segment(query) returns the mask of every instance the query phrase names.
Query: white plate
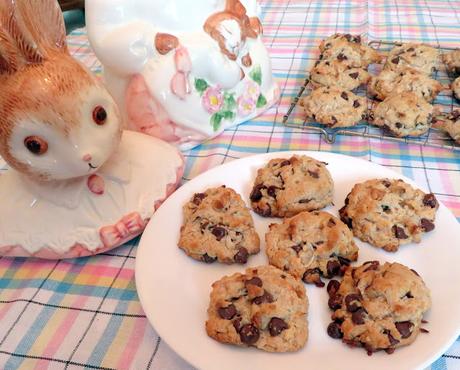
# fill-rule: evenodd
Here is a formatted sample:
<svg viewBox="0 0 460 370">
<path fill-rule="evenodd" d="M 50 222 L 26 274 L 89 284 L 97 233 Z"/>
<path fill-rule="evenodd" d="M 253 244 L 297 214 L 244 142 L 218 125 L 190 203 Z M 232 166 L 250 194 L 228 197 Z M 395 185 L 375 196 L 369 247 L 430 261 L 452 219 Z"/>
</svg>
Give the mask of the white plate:
<svg viewBox="0 0 460 370">
<path fill-rule="evenodd" d="M 326 330 L 331 313 L 327 305 L 327 293 L 325 288 L 321 289 L 311 285 L 306 285 L 309 302 L 309 338 L 305 347 L 297 353 L 275 354 L 251 348 L 243 348 L 219 343 L 208 337 L 205 331 L 211 284 L 220 278 L 251 266 L 267 264 L 263 239 L 269 223 L 280 222 L 273 219 L 264 219 L 254 214 L 255 226 L 262 240 L 261 253 L 250 258 L 247 266 L 214 263 L 209 265 L 193 260 L 176 246 L 182 221 L 182 206 L 196 192 L 201 192 L 207 188 L 224 184 L 240 193 L 247 203 L 257 169 L 274 157 L 290 157 L 295 152 L 280 152 L 248 157 L 225 164 L 200 175 L 176 191 L 158 210 L 146 228 L 137 251 L 136 266 L 136 283 L 141 303 L 150 322 L 164 340 L 183 358 L 200 369 L 234 370 L 239 369 L 274 369 L 305 370 L 310 369 L 397 370 L 420 369 L 429 365 L 448 349 L 460 333 L 460 228 L 455 218 L 445 206 L 441 205 L 438 211 L 435 230 L 425 235 L 421 243 L 403 246 L 397 253 L 386 252 L 359 241 L 359 263 L 369 260 L 398 261 L 416 270 L 423 278 L 432 293 L 432 308 L 427 315 L 429 334 L 421 333 L 412 345 L 398 349 L 390 356 L 381 350 L 369 357 L 362 348 L 351 349 L 342 342 L 328 337 Z M 321 152 L 298 152 L 329 163 L 328 168 L 334 180 L 335 186 L 334 207 L 327 207 L 327 211 L 336 214 L 354 184 L 368 179 L 381 177 L 398 178 L 415 185 L 412 181 L 390 170 L 370 162 L 346 156 Z"/>
</svg>

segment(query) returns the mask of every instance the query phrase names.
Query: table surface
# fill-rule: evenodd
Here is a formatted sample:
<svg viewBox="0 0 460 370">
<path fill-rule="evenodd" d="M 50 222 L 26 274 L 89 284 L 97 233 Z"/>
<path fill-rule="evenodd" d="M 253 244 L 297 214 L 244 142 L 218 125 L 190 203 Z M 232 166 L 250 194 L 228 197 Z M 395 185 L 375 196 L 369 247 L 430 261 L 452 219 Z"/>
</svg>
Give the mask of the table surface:
<svg viewBox="0 0 460 370">
<path fill-rule="evenodd" d="M 460 219 L 460 152 L 359 137 L 339 136 L 334 144 L 326 144 L 317 133 L 283 127 L 280 122 L 305 78 L 305 73 L 318 55 L 316 47 L 320 40 L 336 32 L 361 34 L 369 40 L 386 40 L 423 42 L 452 47 L 460 47 L 460 0 L 377 0 L 361 1 L 266 0 L 261 2 L 264 39 L 272 58 L 274 75 L 280 85 L 282 93 L 280 104 L 256 119 L 226 131 L 221 135 L 185 153 L 186 167 L 183 183 L 210 168 L 251 154 L 289 150 L 307 150 L 330 151 L 363 158 L 390 168 L 416 181 L 418 185 L 432 192 Z M 161 339 L 149 324 L 140 305 L 135 287 L 134 270 L 138 238 L 119 248 L 97 256 L 72 260 L 48 261 L 18 258 L 0 258 L 0 369 L 191 369 Z M 70 49 L 73 54 L 96 72 L 100 74 L 100 64 L 91 52 L 84 30 L 72 32 L 68 39 Z M 460 369 L 460 338 L 442 357 L 432 364 L 431 369 Z"/>
</svg>

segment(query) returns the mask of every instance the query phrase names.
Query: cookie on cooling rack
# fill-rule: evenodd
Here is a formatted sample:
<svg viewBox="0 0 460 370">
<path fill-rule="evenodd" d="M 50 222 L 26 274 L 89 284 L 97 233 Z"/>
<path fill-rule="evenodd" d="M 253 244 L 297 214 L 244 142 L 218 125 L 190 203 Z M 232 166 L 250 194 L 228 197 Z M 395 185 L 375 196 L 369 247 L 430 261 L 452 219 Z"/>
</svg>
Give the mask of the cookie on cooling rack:
<svg viewBox="0 0 460 370">
<path fill-rule="evenodd" d="M 267 165 L 262 168 L 258 169 L 256 178 L 250 196 L 251 205 L 254 211 L 260 215 L 266 217 L 289 217 L 301 212 L 306 211 L 321 209 L 332 203 L 333 197 L 333 181 L 329 172 L 326 167 L 326 164 L 308 156 L 299 156 L 295 155 L 288 159 L 284 158 L 278 158 L 270 160 Z"/>
<path fill-rule="evenodd" d="M 459 77 L 455 79 L 451 87 L 454 95 L 459 101 L 460 99 L 460 77 Z"/>
<path fill-rule="evenodd" d="M 312 283 L 319 287 L 325 286 L 320 277 L 323 276 L 330 278 L 343 274 L 344 269 L 358 258 L 358 248 L 353 239 L 353 234 L 343 222 L 329 213 L 320 211 L 303 212 L 291 218 L 287 218 L 280 224 L 270 224 L 269 231 L 265 236 L 266 244 L 266 252 L 270 264 L 275 266 L 308 283 Z"/>
<path fill-rule="evenodd" d="M 435 113 L 433 106 L 424 99 L 411 92 L 406 92 L 389 96 L 383 102 L 379 103 L 373 109 L 370 115 L 371 121 L 374 125 L 382 127 L 386 131 L 397 137 L 416 136 L 422 135 L 428 131 L 431 126 L 433 114 Z"/>
<path fill-rule="evenodd" d="M 448 72 L 455 75 L 460 75 L 460 49 L 456 49 L 456 50 L 443 54 L 442 59 L 445 65 Z"/>
<path fill-rule="evenodd" d="M 342 221 L 348 225 L 356 237 L 375 246 L 394 253 L 402 245 L 414 242 L 419 243 L 423 233 L 431 231 L 436 227 L 434 223 L 436 212 L 439 206 L 435 196 L 431 193 L 427 194 L 420 190 L 415 188 L 401 180 L 379 179 L 373 179 L 355 185 L 345 200 L 345 206 L 341 208 L 339 212 Z"/>
<path fill-rule="evenodd" d="M 284 352 L 297 351 L 305 345 L 308 335 L 308 323 L 307 319 L 308 301 L 303 284 L 288 274 L 272 266 L 261 266 L 247 269 L 244 274 L 238 273 L 223 278 L 213 283 L 206 325 L 207 334 L 217 341 L 241 346 L 252 346 L 270 352 Z"/>
<path fill-rule="evenodd" d="M 370 78 L 370 74 L 363 68 L 355 68 L 337 60 L 321 60 L 316 62 L 315 66 L 310 70 L 310 82 L 314 87 L 325 86 L 334 86 L 346 90 L 352 90 L 368 82 Z"/>
<path fill-rule="evenodd" d="M 437 48 L 421 44 L 411 43 L 407 43 L 400 46 L 396 46 L 388 53 L 387 60 L 384 66 L 384 69 L 398 70 L 402 67 L 410 67 L 429 75 L 430 74 L 437 69 L 439 61 L 439 52 Z"/>
<path fill-rule="evenodd" d="M 367 106 L 367 102 L 366 98 L 358 96 L 351 92 L 337 87 L 321 87 L 312 91 L 311 93 L 300 100 L 300 105 L 303 107 L 306 117 L 333 128 L 338 127 L 349 127 L 358 124 L 361 120 L 366 118 Z"/>
<path fill-rule="evenodd" d="M 384 70 L 377 76 L 373 76 L 368 86 L 368 91 L 378 99 L 383 100 L 392 95 L 396 95 L 405 92 L 411 92 L 424 99 L 429 102 L 435 99 L 439 92 L 444 88 L 441 83 L 431 78 L 424 73 L 409 67 L 401 67 L 400 69 L 395 71 L 390 69 Z"/>
<path fill-rule="evenodd" d="M 460 109 L 457 109 L 448 114 L 441 114 L 436 116 L 434 122 L 432 126 L 443 131 L 447 133 L 456 143 L 460 145 Z"/>
<path fill-rule="evenodd" d="M 393 353 L 396 348 L 410 344 L 414 342 L 419 332 L 425 330 L 421 328 L 423 316 L 431 307 L 431 298 L 429 290 L 420 276 L 415 271 L 399 263 L 387 263 L 381 264 L 377 261 L 369 261 L 358 267 L 348 267 L 342 282 L 331 280 L 328 285 L 329 300 L 328 305 L 334 312 L 331 317 L 333 321 L 326 330 L 331 338 L 340 339 L 345 343 L 354 347 L 362 347 L 370 354 L 375 351 L 384 350 L 388 353 Z"/>
<path fill-rule="evenodd" d="M 216 261 L 227 263 L 238 263 L 243 264 L 247 262 L 249 256 L 259 252 L 260 240 L 254 228 L 254 224 L 250 213 L 240 195 L 230 188 L 221 185 L 221 187 L 211 188 L 202 193 L 196 193 L 183 207 L 183 214 L 184 220 L 181 228 L 178 246 L 188 255 L 194 259 L 208 263 Z"/>
<path fill-rule="evenodd" d="M 336 60 L 348 64 L 349 66 L 356 67 L 367 68 L 369 64 L 381 62 L 382 58 L 381 54 L 374 49 L 362 43 L 361 37 L 348 34 L 334 34 L 321 42 L 319 46 L 320 52 L 321 52 L 320 59 L 325 60 Z"/>
</svg>

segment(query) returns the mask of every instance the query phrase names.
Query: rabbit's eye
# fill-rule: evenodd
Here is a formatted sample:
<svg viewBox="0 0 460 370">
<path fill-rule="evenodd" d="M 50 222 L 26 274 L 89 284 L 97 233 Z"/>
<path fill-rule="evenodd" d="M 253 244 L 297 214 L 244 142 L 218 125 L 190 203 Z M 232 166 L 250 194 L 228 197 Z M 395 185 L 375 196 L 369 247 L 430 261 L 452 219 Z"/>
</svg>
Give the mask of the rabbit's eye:
<svg viewBox="0 0 460 370">
<path fill-rule="evenodd" d="M 107 119 L 107 113 L 105 109 L 101 106 L 98 106 L 94 108 L 93 113 L 93 121 L 98 125 L 104 125 Z"/>
<path fill-rule="evenodd" d="M 32 153 L 37 155 L 41 155 L 47 152 L 48 148 L 48 143 L 43 139 L 37 136 L 30 136 L 26 138 L 25 137 L 24 144 L 28 150 Z"/>
</svg>

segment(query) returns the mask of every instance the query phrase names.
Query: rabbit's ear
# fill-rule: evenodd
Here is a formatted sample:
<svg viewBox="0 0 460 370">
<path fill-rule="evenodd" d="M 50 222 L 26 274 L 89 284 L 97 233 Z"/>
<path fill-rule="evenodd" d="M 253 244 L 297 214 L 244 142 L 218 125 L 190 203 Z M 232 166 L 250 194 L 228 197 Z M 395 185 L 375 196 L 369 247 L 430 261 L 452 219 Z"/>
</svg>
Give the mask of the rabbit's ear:
<svg viewBox="0 0 460 370">
<path fill-rule="evenodd" d="M 0 41 L 2 44 L 0 47 L 1 56 L 6 64 L 10 63 L 8 68 L 14 70 L 20 62 L 36 63 L 40 63 L 45 59 L 50 50 L 61 50 L 66 52 L 66 40 L 64 20 L 57 1 L 55 0 L 42 0 L 38 1 L 22 0 L 6 0 L 0 7 Z M 16 58 L 12 59 L 12 55 L 16 55 Z M 3 51 L 4 48 L 10 51 Z"/>
<path fill-rule="evenodd" d="M 5 32 L 1 27 L 0 29 L 0 75 L 4 73 L 12 73 L 16 71 L 18 67 L 20 56 L 18 55 L 17 48 L 14 43 L 9 36 L 9 34 Z"/>
</svg>

